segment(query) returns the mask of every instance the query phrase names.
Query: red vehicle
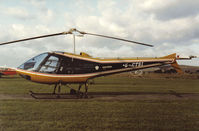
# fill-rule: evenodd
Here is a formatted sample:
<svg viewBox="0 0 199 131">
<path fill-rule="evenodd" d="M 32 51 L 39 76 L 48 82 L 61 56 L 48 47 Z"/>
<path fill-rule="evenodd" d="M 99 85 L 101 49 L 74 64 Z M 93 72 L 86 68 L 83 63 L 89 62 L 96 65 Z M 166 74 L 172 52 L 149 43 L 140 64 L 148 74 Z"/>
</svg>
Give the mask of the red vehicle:
<svg viewBox="0 0 199 131">
<path fill-rule="evenodd" d="M 16 75 L 16 71 L 15 70 L 10 68 L 0 67 L 0 77 L 3 75 Z"/>
</svg>

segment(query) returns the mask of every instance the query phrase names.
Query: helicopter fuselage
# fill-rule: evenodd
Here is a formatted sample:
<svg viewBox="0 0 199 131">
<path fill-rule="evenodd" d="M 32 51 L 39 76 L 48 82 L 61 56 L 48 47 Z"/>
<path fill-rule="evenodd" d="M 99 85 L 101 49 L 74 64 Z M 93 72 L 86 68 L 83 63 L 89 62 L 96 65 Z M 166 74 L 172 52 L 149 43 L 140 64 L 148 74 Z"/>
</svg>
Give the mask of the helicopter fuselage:
<svg viewBox="0 0 199 131">
<path fill-rule="evenodd" d="M 17 73 L 26 79 L 34 82 L 48 84 L 55 84 L 60 83 L 64 84 L 73 83 L 86 83 L 90 79 L 97 77 L 109 75 L 119 73 L 133 71 L 142 69 L 176 63 L 176 53 L 165 57 L 155 58 L 116 58 L 112 59 L 92 58 L 88 54 L 84 53 L 80 53 L 80 55 L 73 54 L 64 52 L 48 52 L 39 55 L 29 60 L 20 66 L 16 69 Z"/>
</svg>

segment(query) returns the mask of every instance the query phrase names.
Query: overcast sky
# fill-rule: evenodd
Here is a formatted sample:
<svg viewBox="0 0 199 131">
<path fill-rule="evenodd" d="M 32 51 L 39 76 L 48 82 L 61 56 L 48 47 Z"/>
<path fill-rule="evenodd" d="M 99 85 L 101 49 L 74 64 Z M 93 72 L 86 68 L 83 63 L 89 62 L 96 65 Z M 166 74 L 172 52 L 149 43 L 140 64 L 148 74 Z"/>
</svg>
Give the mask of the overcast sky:
<svg viewBox="0 0 199 131">
<path fill-rule="evenodd" d="M 107 35 L 153 44 L 154 48 L 138 45 L 134 45 L 124 42 L 91 36 L 76 37 L 77 53 L 83 51 L 88 53 L 94 57 L 137 57 L 141 56 L 148 57 L 155 57 L 167 55 L 175 53 L 183 57 L 187 57 L 191 55 L 199 56 L 199 0 L 97 0 L 37 0 L 0 0 L 0 42 L 4 42 L 29 37 L 60 32 L 67 31 L 71 28 L 76 28 L 82 31 Z M 51 51 L 60 51 L 73 52 L 73 38 L 70 34 L 66 36 L 59 36 L 17 43 L 10 45 L 5 45 L 0 47 L 0 66 L 6 65 L 12 67 L 16 67 L 23 63 L 27 60 L 41 53 Z M 186 64 L 199 66 L 199 60 L 198 58 L 194 60 L 185 62 L 180 62 L 180 64 Z"/>
</svg>

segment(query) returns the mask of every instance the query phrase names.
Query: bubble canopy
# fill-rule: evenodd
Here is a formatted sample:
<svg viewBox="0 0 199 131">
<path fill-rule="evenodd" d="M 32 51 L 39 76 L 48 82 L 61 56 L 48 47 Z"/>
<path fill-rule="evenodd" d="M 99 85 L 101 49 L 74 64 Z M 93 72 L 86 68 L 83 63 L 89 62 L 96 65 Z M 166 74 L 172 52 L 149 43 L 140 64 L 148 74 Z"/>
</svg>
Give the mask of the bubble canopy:
<svg viewBox="0 0 199 131">
<path fill-rule="evenodd" d="M 18 67 L 20 69 L 28 70 L 35 71 L 36 71 L 39 66 L 44 59 L 48 56 L 48 53 L 44 53 L 42 54 L 41 54 L 32 58 L 23 64 Z"/>
<path fill-rule="evenodd" d="M 99 63 L 93 62 L 75 58 L 72 56 L 61 55 L 64 53 L 62 52 L 47 52 L 34 57 L 18 67 L 18 69 L 26 70 L 27 71 L 43 73 L 52 74 L 69 74 L 67 75 L 74 74 L 83 74 L 88 73 L 99 72 L 101 68 L 96 70 L 96 66 L 99 66 Z"/>
<path fill-rule="evenodd" d="M 20 69 L 31 71 L 38 72 L 50 73 L 54 73 L 58 66 L 58 64 L 59 58 L 55 56 L 51 55 L 51 53 L 45 53 L 41 54 L 37 56 L 34 57 L 18 67 Z"/>
</svg>

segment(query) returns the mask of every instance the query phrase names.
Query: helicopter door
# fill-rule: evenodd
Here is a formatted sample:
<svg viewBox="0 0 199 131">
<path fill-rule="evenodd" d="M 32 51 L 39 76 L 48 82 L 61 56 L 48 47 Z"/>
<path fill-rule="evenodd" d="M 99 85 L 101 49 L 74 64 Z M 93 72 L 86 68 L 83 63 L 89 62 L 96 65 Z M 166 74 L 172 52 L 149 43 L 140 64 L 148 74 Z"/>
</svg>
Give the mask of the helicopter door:
<svg viewBox="0 0 199 131">
<path fill-rule="evenodd" d="M 74 74 L 74 62 L 71 58 L 63 57 L 61 58 L 60 59 L 60 67 L 57 73 L 60 74 Z"/>
<path fill-rule="evenodd" d="M 59 58 L 55 56 L 50 56 L 43 64 L 42 66 L 41 64 L 41 67 L 39 71 L 39 72 L 46 73 L 54 74 L 58 72 L 57 71 L 59 67 Z"/>
</svg>

